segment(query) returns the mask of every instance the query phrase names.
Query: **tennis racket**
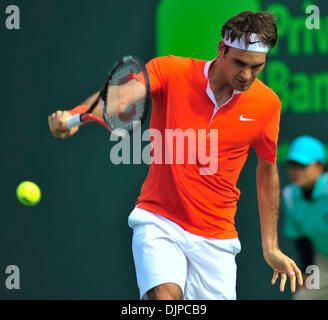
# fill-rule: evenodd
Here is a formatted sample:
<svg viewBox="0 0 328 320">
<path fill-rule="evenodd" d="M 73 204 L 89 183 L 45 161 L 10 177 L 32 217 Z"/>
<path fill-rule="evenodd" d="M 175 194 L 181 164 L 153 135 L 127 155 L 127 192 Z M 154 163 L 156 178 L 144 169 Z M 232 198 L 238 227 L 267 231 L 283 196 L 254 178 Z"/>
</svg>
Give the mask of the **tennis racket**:
<svg viewBox="0 0 328 320">
<path fill-rule="evenodd" d="M 125 56 L 115 63 L 105 82 L 103 87 L 98 96 L 89 108 L 87 112 L 81 114 L 77 114 L 68 119 L 66 124 L 67 130 L 91 120 L 97 122 L 105 127 L 110 132 L 122 136 L 132 133 L 137 127 L 141 125 L 144 119 L 150 103 L 150 85 L 149 78 L 144 62 L 138 58 L 133 56 Z M 97 107 L 100 102 L 102 105 L 103 119 L 99 118 L 91 113 Z"/>
</svg>

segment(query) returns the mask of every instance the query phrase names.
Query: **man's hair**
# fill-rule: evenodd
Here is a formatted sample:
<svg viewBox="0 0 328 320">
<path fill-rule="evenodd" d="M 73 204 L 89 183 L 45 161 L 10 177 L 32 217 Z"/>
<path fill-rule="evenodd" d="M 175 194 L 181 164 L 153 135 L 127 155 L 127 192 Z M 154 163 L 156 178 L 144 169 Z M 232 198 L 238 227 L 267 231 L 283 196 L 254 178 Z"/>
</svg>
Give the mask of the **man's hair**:
<svg viewBox="0 0 328 320">
<path fill-rule="evenodd" d="M 258 35 L 260 41 L 266 45 L 270 46 L 271 48 L 275 47 L 278 37 L 277 28 L 274 15 L 268 12 L 260 12 L 256 13 L 252 11 L 244 11 L 233 17 L 228 20 L 223 26 L 221 30 L 221 34 L 224 39 L 228 34 L 231 41 L 237 39 L 239 40 L 244 37 L 246 46 L 248 46 L 252 32 Z"/>
</svg>

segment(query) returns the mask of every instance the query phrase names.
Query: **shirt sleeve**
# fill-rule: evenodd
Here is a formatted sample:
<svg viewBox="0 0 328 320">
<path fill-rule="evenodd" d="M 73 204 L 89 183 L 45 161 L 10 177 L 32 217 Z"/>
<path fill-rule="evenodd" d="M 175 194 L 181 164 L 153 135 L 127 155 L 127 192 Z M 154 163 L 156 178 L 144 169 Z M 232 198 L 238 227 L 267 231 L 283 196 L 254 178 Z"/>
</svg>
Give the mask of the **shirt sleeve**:
<svg viewBox="0 0 328 320">
<path fill-rule="evenodd" d="M 278 110 L 274 114 L 272 118 L 260 132 L 257 136 L 253 141 L 252 146 L 255 150 L 258 157 L 268 161 L 275 164 L 277 156 L 277 148 L 279 131 L 280 117 L 280 104 Z"/>
<path fill-rule="evenodd" d="M 158 95 L 162 90 L 167 83 L 170 77 L 174 73 L 175 65 L 175 61 L 173 56 L 167 56 L 155 58 L 149 61 L 146 65 L 149 77 L 151 90 L 152 95 Z"/>
</svg>

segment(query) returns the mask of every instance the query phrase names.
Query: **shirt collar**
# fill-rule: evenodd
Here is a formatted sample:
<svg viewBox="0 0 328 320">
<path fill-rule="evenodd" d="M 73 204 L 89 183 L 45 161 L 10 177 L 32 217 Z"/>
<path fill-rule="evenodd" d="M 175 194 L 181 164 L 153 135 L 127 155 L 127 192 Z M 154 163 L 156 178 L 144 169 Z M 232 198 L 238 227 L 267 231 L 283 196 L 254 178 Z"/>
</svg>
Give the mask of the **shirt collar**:
<svg viewBox="0 0 328 320">
<path fill-rule="evenodd" d="M 212 60 L 208 61 L 207 61 L 204 67 L 204 75 L 206 79 L 208 82 L 208 87 L 210 87 L 210 85 L 208 77 L 210 68 L 212 64 L 216 61 L 220 59 L 219 57 L 216 58 Z M 238 94 L 243 92 L 241 91 L 239 91 L 234 89 L 232 94 Z"/>
<path fill-rule="evenodd" d="M 220 58 L 216 58 L 216 59 L 209 61 L 207 61 L 204 67 L 204 75 L 207 81 L 207 83 L 206 92 L 208 96 L 214 104 L 215 108 L 215 112 L 225 105 L 231 101 L 235 94 L 239 94 L 243 92 L 234 89 L 230 98 L 220 106 L 218 106 L 216 101 L 214 93 L 212 89 L 208 78 L 209 72 L 211 66 L 215 61 L 219 59 Z"/>
<path fill-rule="evenodd" d="M 327 190 L 328 186 L 327 181 L 327 176 L 326 174 L 322 174 L 317 180 L 314 187 L 312 195 L 313 198 L 318 198 L 322 196 L 327 194 Z"/>
</svg>

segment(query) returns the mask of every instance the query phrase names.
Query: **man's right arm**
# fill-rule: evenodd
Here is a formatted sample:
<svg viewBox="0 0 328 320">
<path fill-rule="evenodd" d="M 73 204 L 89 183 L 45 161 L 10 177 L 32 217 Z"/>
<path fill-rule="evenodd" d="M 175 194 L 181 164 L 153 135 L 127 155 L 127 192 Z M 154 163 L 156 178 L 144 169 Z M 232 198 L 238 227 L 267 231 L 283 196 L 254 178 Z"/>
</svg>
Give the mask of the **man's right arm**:
<svg viewBox="0 0 328 320">
<path fill-rule="evenodd" d="M 134 102 L 139 101 L 145 98 L 146 94 L 146 89 L 145 85 L 141 82 L 135 79 L 132 79 L 125 84 L 117 86 L 113 86 L 109 88 L 108 97 L 111 97 L 111 101 L 107 103 L 108 107 L 107 112 L 112 115 L 124 112 L 127 107 Z M 50 130 L 55 137 L 65 138 L 69 137 L 73 135 L 77 132 L 79 128 L 78 126 L 71 129 L 67 129 L 66 124 L 67 120 L 72 117 L 72 113 L 68 111 L 58 110 L 52 114 L 48 117 L 48 121 Z M 96 92 L 84 101 L 81 105 L 85 106 L 85 110 L 87 110 L 97 98 L 100 92 Z M 100 101 L 92 112 L 92 114 L 101 119 L 103 115 L 102 104 Z"/>
<path fill-rule="evenodd" d="M 67 120 L 72 117 L 72 113 L 66 110 L 58 110 L 51 114 L 48 119 L 49 128 L 54 137 L 59 138 L 66 138 L 71 136 L 75 134 L 79 130 L 79 126 L 74 127 L 71 129 L 67 129 L 66 124 Z M 89 108 L 94 101 L 95 101 L 99 94 L 99 92 L 96 92 L 84 101 L 82 104 Z M 100 103 L 94 110 L 93 114 L 98 117 L 103 115 L 102 114 Z"/>
</svg>

